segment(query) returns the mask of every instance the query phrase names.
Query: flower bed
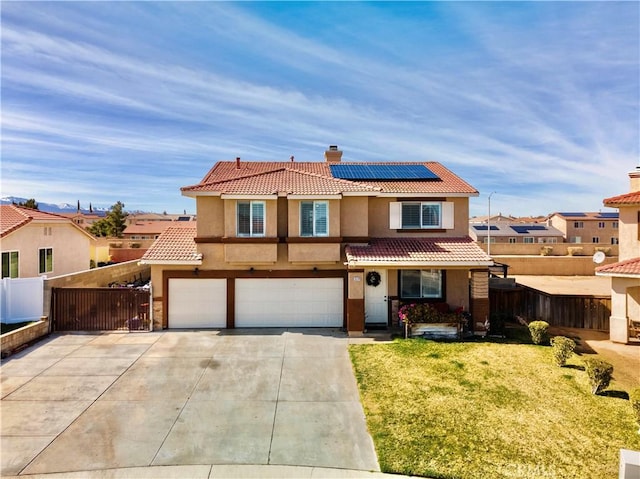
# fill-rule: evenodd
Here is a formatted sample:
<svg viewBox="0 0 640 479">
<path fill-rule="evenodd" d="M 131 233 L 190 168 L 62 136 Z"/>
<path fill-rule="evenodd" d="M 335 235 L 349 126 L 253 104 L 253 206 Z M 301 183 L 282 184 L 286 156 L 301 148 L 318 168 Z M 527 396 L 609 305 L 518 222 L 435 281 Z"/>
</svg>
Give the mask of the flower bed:
<svg viewBox="0 0 640 479">
<path fill-rule="evenodd" d="M 461 335 L 464 319 L 461 309 L 452 312 L 443 310 L 427 303 L 413 303 L 403 305 L 398 312 L 399 321 L 405 325 L 405 337 L 412 336 L 420 336 L 432 339 L 458 339 Z"/>
</svg>

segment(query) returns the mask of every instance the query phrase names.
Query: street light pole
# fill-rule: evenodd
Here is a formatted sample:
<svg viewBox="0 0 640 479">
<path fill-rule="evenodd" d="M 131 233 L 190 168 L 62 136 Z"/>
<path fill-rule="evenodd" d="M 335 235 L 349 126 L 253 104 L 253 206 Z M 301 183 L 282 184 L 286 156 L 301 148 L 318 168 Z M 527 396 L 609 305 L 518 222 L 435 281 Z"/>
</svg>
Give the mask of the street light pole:
<svg viewBox="0 0 640 479">
<path fill-rule="evenodd" d="M 494 191 L 488 195 L 488 208 L 487 229 L 487 253 L 490 257 L 491 243 L 491 236 L 490 232 L 491 230 L 490 226 L 491 216 L 491 196 L 495 193 L 497 192 Z"/>
</svg>

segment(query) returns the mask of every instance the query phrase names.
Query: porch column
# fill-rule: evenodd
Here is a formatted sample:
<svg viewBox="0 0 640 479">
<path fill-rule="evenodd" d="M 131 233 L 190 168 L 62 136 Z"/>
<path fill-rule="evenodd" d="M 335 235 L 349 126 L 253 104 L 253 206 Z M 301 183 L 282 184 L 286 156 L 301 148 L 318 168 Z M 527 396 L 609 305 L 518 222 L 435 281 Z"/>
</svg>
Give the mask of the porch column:
<svg viewBox="0 0 640 479">
<path fill-rule="evenodd" d="M 364 270 L 350 270 L 348 273 L 348 285 L 347 308 L 347 332 L 351 335 L 362 335 L 364 331 L 365 318 L 364 309 Z"/>
<path fill-rule="evenodd" d="M 470 307 L 473 323 L 473 328 L 475 333 L 486 333 L 484 325 L 488 318 L 490 313 L 489 294 L 489 270 L 471 270 Z"/>
</svg>

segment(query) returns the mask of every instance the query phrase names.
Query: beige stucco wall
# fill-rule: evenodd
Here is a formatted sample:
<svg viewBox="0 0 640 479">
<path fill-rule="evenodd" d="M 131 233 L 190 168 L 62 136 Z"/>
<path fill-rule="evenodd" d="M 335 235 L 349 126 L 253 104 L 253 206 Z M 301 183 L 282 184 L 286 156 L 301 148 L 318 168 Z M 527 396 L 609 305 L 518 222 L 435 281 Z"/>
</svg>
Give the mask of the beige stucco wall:
<svg viewBox="0 0 640 479">
<path fill-rule="evenodd" d="M 588 243 L 580 243 L 576 244 L 566 243 L 544 244 L 521 244 L 523 243 L 507 244 L 501 243 L 497 244 L 491 243 L 491 255 L 540 255 L 543 247 L 550 247 L 552 250 L 549 256 L 566 256 L 568 253 L 568 248 L 582 247 L 582 251 L 581 256 L 587 256 L 592 257 L 595 252 L 603 249 L 608 257 L 617 257 L 619 249 L 618 245 L 612 245 Z M 486 252 L 487 250 L 487 244 L 478 242 L 477 244 Z"/>
<path fill-rule="evenodd" d="M 278 244 L 225 244 L 224 247 L 225 256 L 224 257 L 226 262 L 233 263 L 256 264 L 273 264 L 277 262 L 278 256 Z"/>
<path fill-rule="evenodd" d="M 1 248 L 2 252 L 11 251 L 19 251 L 19 277 L 34 277 L 39 276 L 39 248 L 53 248 L 53 270 L 44 274 L 51 277 L 89 269 L 92 256 L 92 244 L 94 240 L 70 223 L 41 223 L 32 222 L 1 239 Z M 45 228 L 51 228 L 51 234 L 45 235 Z"/>
<path fill-rule="evenodd" d="M 218 197 L 212 197 L 206 196 L 196 198 L 196 202 L 198 215 L 197 228 L 197 235 L 200 237 L 219 237 L 224 235 L 225 231 L 224 225 L 220 220 L 224 215 L 224 201 Z M 235 227 L 235 219 L 234 221 L 234 229 Z"/>
<path fill-rule="evenodd" d="M 341 246 L 339 243 L 329 244 L 292 243 L 288 245 L 288 258 L 289 262 L 306 263 L 337 262 L 340 261 L 341 255 Z"/>
<path fill-rule="evenodd" d="M 389 228 L 389 203 L 397 201 L 411 201 L 411 198 L 378 198 L 369 198 L 368 223 L 369 221 L 369 236 L 374 237 L 397 237 L 414 235 L 416 233 L 398 232 Z M 423 236 L 446 237 L 461 237 L 468 236 L 469 215 L 468 202 L 468 198 L 446 198 L 446 201 L 454 203 L 454 229 L 431 233 L 427 230 L 423 230 L 419 234 Z"/>
<path fill-rule="evenodd" d="M 509 275 L 541 275 L 564 276 L 588 276 L 595 275 L 595 267 L 615 263 L 618 259 L 614 257 L 606 257 L 603 263 L 595 264 L 590 256 L 516 256 L 494 255 L 492 247 L 492 258 L 497 262 L 509 265 L 508 272 Z"/>
<path fill-rule="evenodd" d="M 640 257 L 640 227 L 638 224 L 638 217 L 640 208 L 636 206 L 624 206 L 619 208 L 620 216 L 620 231 L 619 260 L 623 261 L 628 259 Z"/>
<path fill-rule="evenodd" d="M 450 307 L 454 309 L 462 306 L 467 312 L 469 309 L 469 271 L 465 269 L 461 270 L 454 269 L 446 271 L 446 300 Z"/>
<path fill-rule="evenodd" d="M 628 342 L 628 334 L 629 318 L 640 322 L 640 287 L 636 278 L 626 278 L 612 277 L 611 302 L 610 331 L 610 339 L 615 342 L 624 343 Z"/>
<path fill-rule="evenodd" d="M 364 287 L 365 281 L 363 272 L 348 272 L 348 299 L 364 299 Z"/>
<path fill-rule="evenodd" d="M 567 220 L 557 216 L 551 217 L 549 223 L 564 233 L 566 241 L 570 242 L 572 237 L 581 237 L 581 242 L 586 243 L 590 243 L 594 237 L 598 237 L 601 244 L 611 244 L 611 237 L 619 237 L 619 229 L 613 227 L 613 223 L 618 221 L 618 219 L 605 219 L 579 218 Z M 575 228 L 573 224 L 577 221 L 582 221 L 584 228 Z M 599 228 L 598 225 L 600 222 L 604 222 L 604 228 Z"/>
<path fill-rule="evenodd" d="M 345 237 L 364 237 L 368 236 L 368 222 L 369 218 L 368 209 L 368 197 L 343 197 L 341 207 L 341 234 Z"/>
</svg>

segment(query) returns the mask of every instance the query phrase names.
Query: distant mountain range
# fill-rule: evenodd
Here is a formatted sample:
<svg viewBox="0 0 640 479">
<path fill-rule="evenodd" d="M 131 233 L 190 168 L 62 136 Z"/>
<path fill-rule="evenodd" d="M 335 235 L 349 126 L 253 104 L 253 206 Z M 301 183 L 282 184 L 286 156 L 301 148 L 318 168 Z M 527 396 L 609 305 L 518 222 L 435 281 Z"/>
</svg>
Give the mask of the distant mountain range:
<svg viewBox="0 0 640 479">
<path fill-rule="evenodd" d="M 59 204 L 55 204 L 40 202 L 36 200 L 38 204 L 38 208 L 40 211 L 52 213 L 73 213 L 77 211 L 77 204 L 71 204 L 65 203 Z M 27 201 L 27 198 L 22 198 L 10 196 L 0 198 L 0 203 L 2 204 L 23 203 Z M 109 208 L 92 207 L 93 213 L 100 215 L 109 211 Z M 81 213 L 89 213 L 89 208 L 81 208 Z"/>
</svg>

